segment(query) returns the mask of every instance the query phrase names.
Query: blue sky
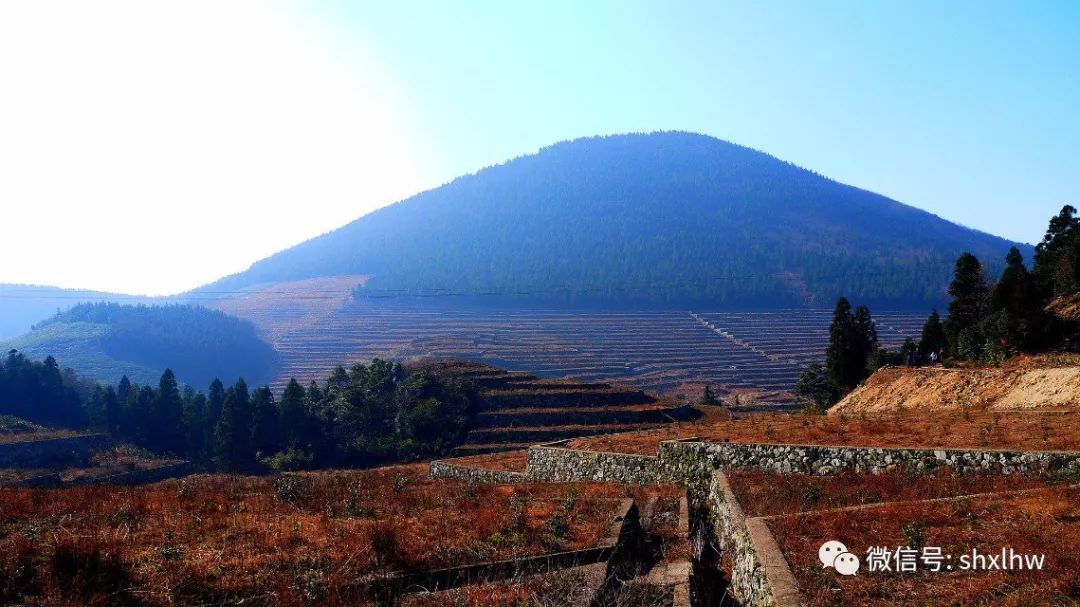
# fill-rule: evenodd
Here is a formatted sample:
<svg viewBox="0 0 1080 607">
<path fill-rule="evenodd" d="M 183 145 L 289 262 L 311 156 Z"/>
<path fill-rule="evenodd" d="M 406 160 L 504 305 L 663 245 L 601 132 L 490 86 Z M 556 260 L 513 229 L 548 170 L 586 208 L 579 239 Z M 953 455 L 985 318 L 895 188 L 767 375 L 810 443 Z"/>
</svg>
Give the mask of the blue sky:
<svg viewBox="0 0 1080 607">
<path fill-rule="evenodd" d="M 256 0 L 172 2 L 46 0 L 0 4 L 0 77 L 7 85 L 0 108 L 0 199 L 13 202 L 1 232 L 9 249 L 27 252 L 22 263 L 0 265 L 0 280 L 146 293 L 174 293 L 240 270 L 254 261 L 418 191 L 558 141 L 596 134 L 676 129 L 700 132 L 759 149 L 843 182 L 878 192 L 963 224 L 1016 240 L 1036 242 L 1061 205 L 1080 202 L 1080 2 L 462 2 Z"/>
<path fill-rule="evenodd" d="M 759 149 L 837 179 L 887 195 L 979 229 L 1031 243 L 1040 238 L 1049 216 L 1066 203 L 1080 201 L 1080 2 L 543 2 L 542 3 L 486 2 L 333 3 L 322 5 L 319 15 L 347 33 L 371 36 L 380 61 L 400 84 L 443 175 L 454 175 L 560 140 L 589 134 L 674 129 L 698 131 Z"/>
</svg>

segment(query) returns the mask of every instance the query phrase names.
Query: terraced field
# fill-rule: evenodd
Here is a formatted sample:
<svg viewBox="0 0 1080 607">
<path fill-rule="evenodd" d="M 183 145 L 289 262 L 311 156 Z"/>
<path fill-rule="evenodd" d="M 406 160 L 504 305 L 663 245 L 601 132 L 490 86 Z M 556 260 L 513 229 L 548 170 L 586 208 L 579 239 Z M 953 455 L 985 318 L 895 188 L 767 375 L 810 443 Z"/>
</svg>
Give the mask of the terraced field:
<svg viewBox="0 0 1080 607">
<path fill-rule="evenodd" d="M 325 378 L 334 365 L 368 360 L 374 356 L 400 358 L 423 357 L 476 360 L 507 369 L 527 371 L 549 377 L 572 377 L 583 381 L 629 384 L 656 394 L 682 392 L 694 396 L 708 383 L 719 395 L 752 394 L 756 403 L 787 403 L 795 378 L 807 363 L 823 359 L 831 310 L 783 310 L 763 312 L 641 311 L 484 310 L 422 300 L 372 299 L 327 306 L 300 306 L 277 300 L 291 291 L 277 295 L 249 296 L 242 306 L 225 303 L 215 306 L 253 321 L 282 355 L 282 368 L 274 387 L 279 390 L 292 376 L 303 382 Z M 922 314 L 885 312 L 874 314 L 882 344 L 894 349 L 909 336 L 917 339 L 924 318 Z"/>
<path fill-rule="evenodd" d="M 480 363 L 450 361 L 425 363 L 433 373 L 450 373 L 456 377 L 466 377 L 479 388 L 481 405 L 466 443 L 455 449 L 458 455 L 480 454 L 527 448 L 533 444 L 569 438 L 655 428 L 667 423 L 692 419 L 699 414 L 691 408 L 669 399 L 652 397 L 635 388 L 569 379 L 541 379 L 530 373 L 505 371 Z"/>
</svg>

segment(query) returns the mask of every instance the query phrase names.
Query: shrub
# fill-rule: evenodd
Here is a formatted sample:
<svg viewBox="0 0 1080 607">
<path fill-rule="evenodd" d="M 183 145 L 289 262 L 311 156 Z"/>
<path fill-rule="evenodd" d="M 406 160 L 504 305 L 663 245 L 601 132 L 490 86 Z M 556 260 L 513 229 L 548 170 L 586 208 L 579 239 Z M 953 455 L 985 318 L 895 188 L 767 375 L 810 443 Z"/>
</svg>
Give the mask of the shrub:
<svg viewBox="0 0 1080 607">
<path fill-rule="evenodd" d="M 290 474 L 283 474 L 276 479 L 274 483 L 274 491 L 280 501 L 297 505 L 308 492 L 310 488 L 310 481 L 302 476 Z"/>
</svg>

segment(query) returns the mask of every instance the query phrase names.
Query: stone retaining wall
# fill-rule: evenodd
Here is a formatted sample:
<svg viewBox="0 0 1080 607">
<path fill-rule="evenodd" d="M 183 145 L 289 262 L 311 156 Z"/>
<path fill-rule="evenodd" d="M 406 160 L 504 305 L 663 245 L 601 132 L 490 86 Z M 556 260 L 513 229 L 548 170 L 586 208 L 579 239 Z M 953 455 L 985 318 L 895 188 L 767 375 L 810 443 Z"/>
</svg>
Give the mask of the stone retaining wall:
<svg viewBox="0 0 1080 607">
<path fill-rule="evenodd" d="M 660 482 L 660 471 L 658 457 L 652 456 L 584 451 L 552 445 L 534 446 L 529 449 L 526 475 L 529 481 L 556 482 L 615 482 L 636 485 L 651 485 Z"/>
<path fill-rule="evenodd" d="M 488 470 L 455 464 L 442 460 L 435 460 L 429 466 L 429 476 L 433 479 L 444 479 L 470 482 L 503 484 L 524 482 L 526 478 L 525 473 L 502 470 Z"/>
<path fill-rule="evenodd" d="M 912 449 L 770 444 L 716 443 L 685 441 L 673 441 L 660 444 L 659 455 L 661 465 L 669 476 L 676 478 L 699 477 L 706 469 L 747 468 L 779 473 L 830 474 L 846 470 L 877 473 L 901 469 L 921 474 L 930 474 L 947 468 L 958 474 L 977 473 L 1022 474 L 1080 474 L 1080 452 L 1020 451 L 965 449 Z"/>
<path fill-rule="evenodd" d="M 779 607 L 794 607 L 802 603 L 794 577 L 773 537 L 761 519 L 747 519 L 722 472 L 716 472 L 712 477 L 707 501 L 713 526 L 721 550 L 727 553 L 727 561 L 733 564 L 730 573 L 730 591 L 742 607 L 774 606 Z"/>
<path fill-rule="evenodd" d="M 86 464 L 91 452 L 107 448 L 110 444 L 110 437 L 105 434 L 87 434 L 77 436 L 4 443 L 0 443 L 0 468 L 47 468 L 75 464 Z"/>
</svg>

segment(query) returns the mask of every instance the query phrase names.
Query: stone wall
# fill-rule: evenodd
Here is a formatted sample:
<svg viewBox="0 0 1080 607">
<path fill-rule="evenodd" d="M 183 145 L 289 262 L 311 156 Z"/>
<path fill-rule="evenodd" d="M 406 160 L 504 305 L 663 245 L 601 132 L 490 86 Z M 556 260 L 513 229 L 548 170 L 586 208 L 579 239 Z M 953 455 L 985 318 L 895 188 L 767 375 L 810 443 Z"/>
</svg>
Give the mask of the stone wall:
<svg viewBox="0 0 1080 607">
<path fill-rule="evenodd" d="M 727 558 L 723 559 L 731 564 L 729 583 L 729 590 L 742 607 L 795 607 L 801 603 L 794 577 L 773 537 L 761 519 L 747 519 L 722 472 L 716 472 L 711 478 L 707 502 L 711 520 L 720 549 Z"/>
<path fill-rule="evenodd" d="M 48 468 L 71 465 L 82 465 L 87 462 L 91 452 L 107 448 L 111 442 L 107 434 L 88 434 L 77 436 L 7 443 L 0 443 L 0 468 Z"/>
<path fill-rule="evenodd" d="M 1080 452 L 1021 451 L 959 449 L 911 449 L 762 444 L 716 443 L 675 441 L 662 443 L 658 458 L 669 477 L 699 479 L 707 469 L 748 468 L 780 473 L 830 474 L 846 470 L 877 473 L 901 469 L 921 474 L 931 474 L 946 468 L 958 473 L 1043 474 L 1080 474 Z"/>
<path fill-rule="evenodd" d="M 429 477 L 435 479 L 443 479 L 482 483 L 494 483 L 499 484 L 524 482 L 526 478 L 525 473 L 501 470 L 489 470 L 454 464 L 443 460 L 432 461 L 429 467 Z"/>
<path fill-rule="evenodd" d="M 585 451 L 570 449 L 554 445 L 534 446 L 529 449 L 526 475 L 529 481 L 563 482 L 615 482 L 636 485 L 653 485 L 661 481 L 658 458 L 654 456 Z"/>
</svg>

